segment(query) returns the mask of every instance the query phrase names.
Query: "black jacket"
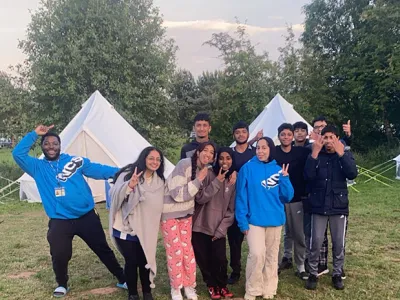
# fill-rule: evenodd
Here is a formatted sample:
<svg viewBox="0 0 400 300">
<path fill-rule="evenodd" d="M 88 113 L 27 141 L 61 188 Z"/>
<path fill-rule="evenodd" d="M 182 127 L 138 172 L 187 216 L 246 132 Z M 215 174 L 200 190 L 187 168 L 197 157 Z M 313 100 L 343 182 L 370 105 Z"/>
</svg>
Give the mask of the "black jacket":
<svg viewBox="0 0 400 300">
<path fill-rule="evenodd" d="M 348 215 L 349 211 L 349 205 L 347 183 L 346 178 L 352 180 L 356 178 L 358 173 L 355 161 L 353 155 L 347 150 L 341 158 L 335 153 L 333 154 L 327 153 L 324 148 L 319 154 L 317 159 L 312 158 L 310 154 L 306 161 L 305 170 L 305 178 L 309 184 L 310 193 L 308 201 L 310 213 L 322 215 Z"/>
<path fill-rule="evenodd" d="M 289 177 L 291 182 L 294 189 L 294 196 L 290 203 L 299 202 L 303 200 L 307 196 L 306 189 L 306 182 L 304 178 L 304 169 L 307 158 L 310 151 L 307 147 L 292 147 L 290 152 L 287 153 L 282 150 L 280 145 L 276 146 L 275 155 L 275 160 L 277 161 L 278 165 L 282 167 L 283 164 L 289 164 Z"/>
</svg>

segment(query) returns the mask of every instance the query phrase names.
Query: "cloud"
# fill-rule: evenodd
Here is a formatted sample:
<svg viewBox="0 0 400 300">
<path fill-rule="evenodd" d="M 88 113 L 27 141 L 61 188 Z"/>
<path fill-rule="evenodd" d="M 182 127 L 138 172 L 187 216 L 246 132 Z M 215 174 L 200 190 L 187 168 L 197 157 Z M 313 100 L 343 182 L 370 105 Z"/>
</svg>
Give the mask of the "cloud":
<svg viewBox="0 0 400 300">
<path fill-rule="evenodd" d="M 248 34 L 254 34 L 268 32 L 275 32 L 286 31 L 286 26 L 282 27 L 264 27 L 256 26 L 245 24 L 239 23 L 241 24 L 227 22 L 223 20 L 206 20 L 184 21 L 166 21 L 162 24 L 169 29 L 186 29 L 201 30 L 228 31 L 236 29 L 238 25 L 245 27 Z M 292 27 L 294 31 L 303 31 L 304 29 L 303 24 L 293 24 Z"/>
</svg>

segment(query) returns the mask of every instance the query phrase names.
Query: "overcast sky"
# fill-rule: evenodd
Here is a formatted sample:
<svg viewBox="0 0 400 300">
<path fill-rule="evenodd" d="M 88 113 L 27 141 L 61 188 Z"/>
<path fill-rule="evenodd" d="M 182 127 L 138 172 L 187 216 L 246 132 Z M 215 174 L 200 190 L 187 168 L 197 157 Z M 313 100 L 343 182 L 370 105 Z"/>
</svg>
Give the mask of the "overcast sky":
<svg viewBox="0 0 400 300">
<path fill-rule="evenodd" d="M 198 75 L 203 71 L 216 69 L 221 67 L 221 62 L 218 58 L 218 52 L 208 46 L 202 44 L 209 39 L 214 32 L 231 31 L 236 28 L 235 17 L 248 24 L 248 32 L 253 43 L 257 45 L 257 49 L 261 51 L 268 51 L 271 58 L 276 59 L 278 55 L 277 48 L 284 44 L 283 36 L 286 31 L 286 24 L 291 24 L 298 36 L 302 31 L 302 25 L 304 18 L 301 8 L 311 0 L 154 0 L 155 5 L 159 7 L 164 19 L 164 25 L 168 28 L 167 35 L 174 38 L 179 48 L 177 55 L 178 67 L 190 70 L 193 74 Z M 18 40 L 24 39 L 26 28 L 30 21 L 31 17 L 30 11 L 35 11 L 39 6 L 40 0 L 0 0 L 0 70 L 6 71 L 8 66 L 23 62 L 24 54 L 17 48 Z"/>
</svg>

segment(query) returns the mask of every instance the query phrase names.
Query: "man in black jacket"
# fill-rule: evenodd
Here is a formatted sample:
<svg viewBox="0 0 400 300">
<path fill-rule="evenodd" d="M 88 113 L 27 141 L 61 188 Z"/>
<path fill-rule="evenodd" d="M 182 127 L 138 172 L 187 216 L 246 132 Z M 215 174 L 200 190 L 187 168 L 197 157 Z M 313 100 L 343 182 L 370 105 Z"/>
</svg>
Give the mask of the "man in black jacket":
<svg viewBox="0 0 400 300">
<path fill-rule="evenodd" d="M 332 237 L 333 250 L 333 267 L 332 280 L 333 286 L 337 289 L 343 289 L 344 285 L 341 276 L 344 260 L 344 244 L 346 229 L 346 220 L 349 213 L 348 191 L 347 186 L 347 179 L 355 179 L 357 175 L 357 169 L 355 161 L 351 153 L 344 150 L 344 145 L 339 141 L 337 130 L 334 126 L 327 125 L 321 132 L 321 136 L 317 138 L 313 144 L 311 155 L 308 157 L 305 168 L 305 178 L 309 182 L 310 194 L 309 203 L 312 216 L 311 248 L 309 260 L 310 275 L 306 285 L 306 289 L 316 289 L 317 285 L 318 265 L 318 260 L 320 253 L 320 249 L 323 242 L 325 229 L 328 222 Z"/>
</svg>

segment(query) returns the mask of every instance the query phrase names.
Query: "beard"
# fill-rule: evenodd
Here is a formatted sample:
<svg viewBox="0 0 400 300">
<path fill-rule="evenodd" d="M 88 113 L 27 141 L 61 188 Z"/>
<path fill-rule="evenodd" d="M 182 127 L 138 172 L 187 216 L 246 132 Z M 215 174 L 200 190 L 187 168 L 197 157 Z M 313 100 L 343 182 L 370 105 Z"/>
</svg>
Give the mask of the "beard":
<svg viewBox="0 0 400 300">
<path fill-rule="evenodd" d="M 241 145 L 246 144 L 248 141 L 249 140 L 241 141 L 235 140 L 236 144 Z"/>
<path fill-rule="evenodd" d="M 61 150 L 60 149 L 56 152 L 55 156 L 52 157 L 48 155 L 46 151 L 42 150 L 44 155 L 46 159 L 50 161 L 54 161 L 58 159 L 60 155 Z"/>
</svg>

